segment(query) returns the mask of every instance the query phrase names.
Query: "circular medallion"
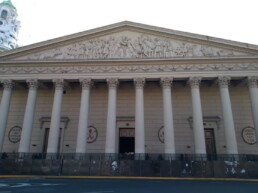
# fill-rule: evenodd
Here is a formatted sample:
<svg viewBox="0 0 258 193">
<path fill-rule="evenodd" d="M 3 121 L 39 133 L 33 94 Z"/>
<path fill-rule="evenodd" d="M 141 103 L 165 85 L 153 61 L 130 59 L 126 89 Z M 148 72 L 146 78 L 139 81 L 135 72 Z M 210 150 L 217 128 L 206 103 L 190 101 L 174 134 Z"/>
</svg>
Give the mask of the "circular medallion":
<svg viewBox="0 0 258 193">
<path fill-rule="evenodd" d="M 257 142 L 256 137 L 255 129 L 253 127 L 247 126 L 249 127 L 245 127 L 242 131 L 242 137 L 245 143 L 252 145 L 256 143 Z"/>
<path fill-rule="evenodd" d="M 15 127 L 12 127 L 8 134 L 9 141 L 13 143 L 16 143 L 20 141 L 21 136 L 22 128 L 18 126 L 13 126 Z"/>
<path fill-rule="evenodd" d="M 163 143 L 164 143 L 164 128 L 162 125 L 158 131 L 158 137 L 160 142 Z"/>
<path fill-rule="evenodd" d="M 97 137 L 98 137 L 98 133 L 97 129 L 93 126 L 89 126 L 88 128 L 88 132 L 87 143 L 94 143 L 92 142 L 96 141 Z"/>
</svg>

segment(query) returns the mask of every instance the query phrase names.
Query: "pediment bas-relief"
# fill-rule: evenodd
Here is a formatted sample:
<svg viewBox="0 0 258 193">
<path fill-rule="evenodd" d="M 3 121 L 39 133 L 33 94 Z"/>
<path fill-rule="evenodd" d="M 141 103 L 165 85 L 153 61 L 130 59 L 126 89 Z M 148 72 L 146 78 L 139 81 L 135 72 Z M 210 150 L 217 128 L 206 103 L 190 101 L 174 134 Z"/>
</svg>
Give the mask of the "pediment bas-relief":
<svg viewBox="0 0 258 193">
<path fill-rule="evenodd" d="M 158 58 L 203 57 L 228 56 L 238 56 L 249 55 L 249 54 L 232 50 L 222 48 L 218 47 L 214 47 L 203 44 L 199 44 L 165 37 L 160 37 L 143 33 L 127 31 L 117 33 L 92 39 L 86 40 L 69 45 L 62 46 L 47 50 L 16 58 L 18 60 L 46 60 L 55 59 L 59 60 L 66 59 L 106 59 L 147 58 Z"/>
</svg>

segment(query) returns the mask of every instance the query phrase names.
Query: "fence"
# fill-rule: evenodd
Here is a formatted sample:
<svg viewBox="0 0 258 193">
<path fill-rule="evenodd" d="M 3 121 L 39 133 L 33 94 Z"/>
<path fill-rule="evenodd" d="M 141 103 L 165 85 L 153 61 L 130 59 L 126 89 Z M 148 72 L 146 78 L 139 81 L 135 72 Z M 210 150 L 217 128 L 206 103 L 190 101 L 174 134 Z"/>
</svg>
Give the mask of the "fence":
<svg viewBox="0 0 258 193">
<path fill-rule="evenodd" d="M 0 175 L 54 175 L 58 176 L 65 175 L 107 176 L 149 176 L 172 177 L 218 177 L 225 178 L 229 177 L 244 178 L 258 178 L 258 155 L 245 155 L 241 154 L 235 155 L 207 155 L 185 154 L 43 154 L 39 153 L 35 154 L 2 153 L 0 161 Z"/>
</svg>

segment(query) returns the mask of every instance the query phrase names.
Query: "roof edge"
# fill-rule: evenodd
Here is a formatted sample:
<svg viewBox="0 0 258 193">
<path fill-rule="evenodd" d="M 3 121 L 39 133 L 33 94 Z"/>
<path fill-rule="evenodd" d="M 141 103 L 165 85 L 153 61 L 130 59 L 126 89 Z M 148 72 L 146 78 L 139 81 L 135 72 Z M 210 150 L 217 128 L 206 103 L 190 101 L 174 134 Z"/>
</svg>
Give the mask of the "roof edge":
<svg viewBox="0 0 258 193">
<path fill-rule="evenodd" d="M 55 44 L 61 42 L 69 41 L 69 40 L 78 38 L 95 33 L 98 33 L 104 31 L 110 30 L 121 27 L 130 27 L 139 28 L 147 30 L 155 31 L 155 30 L 162 33 L 172 34 L 176 36 L 183 36 L 187 38 L 194 39 L 202 41 L 207 41 L 212 43 L 216 43 L 229 46 L 242 48 L 245 49 L 250 49 L 258 52 L 258 45 L 246 43 L 230 40 L 214 37 L 196 34 L 194 33 L 179 31 L 161 27 L 138 23 L 130 21 L 123 21 L 121 22 L 120 22 L 104 26 L 87 30 L 85 31 L 79 32 L 72 34 L 40 42 L 28 45 L 0 53 L 0 57 L 8 56 L 9 55 L 19 53 L 30 50 Z"/>
</svg>

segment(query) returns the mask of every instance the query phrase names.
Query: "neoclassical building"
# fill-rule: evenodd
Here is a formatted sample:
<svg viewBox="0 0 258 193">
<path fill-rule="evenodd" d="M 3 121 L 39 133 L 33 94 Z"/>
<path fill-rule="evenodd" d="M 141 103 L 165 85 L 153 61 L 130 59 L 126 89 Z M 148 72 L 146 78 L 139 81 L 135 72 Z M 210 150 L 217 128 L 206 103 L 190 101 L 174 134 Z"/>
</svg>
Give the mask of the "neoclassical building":
<svg viewBox="0 0 258 193">
<path fill-rule="evenodd" d="M 257 86 L 258 70 L 258 46 L 205 36 L 151 26 L 126 21 L 47 41 L 11 50 L 0 53 L 0 76 L 2 87 L 0 94 L 1 99 L 0 116 L 0 152 L 39 153 L 86 153 L 185 154 L 258 154 L 258 148 L 256 141 L 258 130 L 258 90 Z"/>
</svg>

